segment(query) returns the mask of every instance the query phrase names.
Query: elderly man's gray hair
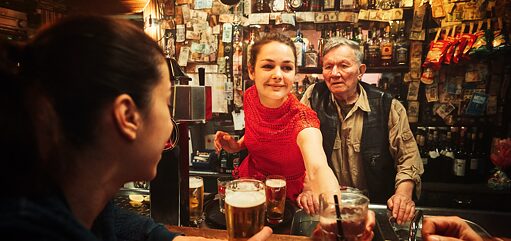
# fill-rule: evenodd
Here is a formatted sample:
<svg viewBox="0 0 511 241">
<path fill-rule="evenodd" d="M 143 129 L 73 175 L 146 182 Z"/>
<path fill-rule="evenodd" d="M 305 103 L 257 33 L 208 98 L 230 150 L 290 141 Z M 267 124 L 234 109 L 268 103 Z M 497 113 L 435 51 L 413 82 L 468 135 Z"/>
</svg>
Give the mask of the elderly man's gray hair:
<svg viewBox="0 0 511 241">
<path fill-rule="evenodd" d="M 364 57 L 364 55 L 360 49 L 359 43 L 356 42 L 342 37 L 335 37 L 328 39 L 324 46 L 323 51 L 323 56 L 327 54 L 328 52 L 341 46 L 347 46 L 354 50 L 354 53 L 356 57 L 358 64 L 362 64 Z"/>
</svg>

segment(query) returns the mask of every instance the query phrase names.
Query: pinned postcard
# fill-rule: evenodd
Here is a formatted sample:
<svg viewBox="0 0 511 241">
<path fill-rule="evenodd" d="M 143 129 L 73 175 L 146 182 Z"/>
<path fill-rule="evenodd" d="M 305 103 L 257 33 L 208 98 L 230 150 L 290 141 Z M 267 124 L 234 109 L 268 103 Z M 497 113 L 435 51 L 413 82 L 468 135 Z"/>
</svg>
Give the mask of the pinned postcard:
<svg viewBox="0 0 511 241">
<path fill-rule="evenodd" d="M 234 127 L 235 130 L 243 130 L 245 127 L 244 116 L 244 112 L 245 111 L 241 110 L 237 113 L 234 111 L 232 112 Z"/>
</svg>

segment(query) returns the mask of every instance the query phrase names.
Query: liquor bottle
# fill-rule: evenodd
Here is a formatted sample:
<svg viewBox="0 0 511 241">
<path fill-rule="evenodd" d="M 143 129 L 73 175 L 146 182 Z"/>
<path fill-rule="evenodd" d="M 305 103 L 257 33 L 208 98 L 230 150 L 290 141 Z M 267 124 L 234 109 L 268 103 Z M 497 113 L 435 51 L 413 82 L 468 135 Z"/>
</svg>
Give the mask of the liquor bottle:
<svg viewBox="0 0 511 241">
<path fill-rule="evenodd" d="M 419 127 L 418 126 L 417 131 L 416 139 L 419 151 L 420 156 L 423 164 L 424 170 L 424 172 L 421 179 L 424 181 L 430 181 L 432 176 L 432 172 L 430 167 L 429 166 L 429 154 L 427 150 L 425 141 L 426 139 L 425 134 L 426 136 L 426 128 L 424 127 Z"/>
<path fill-rule="evenodd" d="M 355 28 L 354 26 L 353 31 L 353 40 L 356 42 L 361 43 L 363 40 L 363 36 L 362 29 L 361 27 L 357 27 Z"/>
<path fill-rule="evenodd" d="M 367 0 L 367 9 L 376 9 L 376 0 Z"/>
<path fill-rule="evenodd" d="M 324 0 L 323 3 L 323 7 L 322 11 L 331 11 L 335 10 L 335 6 L 336 0 Z"/>
<path fill-rule="evenodd" d="M 446 142 L 444 154 L 444 162 L 446 167 L 441 170 L 442 177 L 444 177 L 443 181 L 444 180 L 447 181 L 451 181 L 454 179 L 453 176 L 453 169 L 455 157 L 455 147 L 454 143 L 456 143 L 456 138 L 458 130 L 457 127 L 451 127 L 451 130 L 446 133 Z"/>
<path fill-rule="evenodd" d="M 479 174 L 482 179 L 487 180 L 490 173 L 490 168 L 494 167 L 493 166 L 490 160 L 490 149 L 491 147 L 489 137 L 488 137 L 486 132 L 482 131 L 480 131 L 478 137 L 478 147 L 480 155 L 479 170 Z"/>
<path fill-rule="evenodd" d="M 437 139 L 438 137 L 438 142 L 437 149 L 439 153 L 439 158 L 438 166 L 435 170 L 436 175 L 435 176 L 437 181 L 444 182 L 448 181 L 448 177 L 451 176 L 452 158 L 446 157 L 446 155 L 450 150 L 452 154 L 450 142 L 451 139 L 449 129 L 446 127 L 438 127 L 437 130 L 438 134 Z"/>
<path fill-rule="evenodd" d="M 405 65 L 407 64 L 408 56 L 408 40 L 407 42 L 405 35 L 404 30 L 402 27 L 399 31 L 399 32 L 398 36 L 395 42 L 395 49 L 394 47 L 395 53 L 395 59 L 394 61 L 396 65 Z"/>
<path fill-rule="evenodd" d="M 469 155 L 468 176 L 469 180 L 474 183 L 479 181 L 479 170 L 480 154 L 478 151 L 477 144 L 478 146 L 477 139 L 477 128 L 474 128 L 472 132 L 470 134 L 470 139 L 469 143 L 470 151 L 468 157 Z"/>
<path fill-rule="evenodd" d="M 318 67 L 322 67 L 323 53 L 323 49 L 324 43 L 326 36 L 326 31 L 322 29 L 320 38 L 318 40 Z"/>
<path fill-rule="evenodd" d="M 440 153 L 437 146 L 438 140 L 438 132 L 435 127 L 428 127 L 427 151 L 429 158 L 428 162 L 431 170 L 438 170 L 442 167 L 443 158 L 440 158 Z M 437 175 L 432 175 L 432 179 L 435 179 L 435 180 L 432 181 L 436 181 L 436 176 Z"/>
<path fill-rule="evenodd" d="M 358 6 L 358 0 L 340 0 L 340 9 L 343 10 L 349 10 L 356 9 Z"/>
<path fill-rule="evenodd" d="M 294 43 L 296 50 L 297 59 L 296 66 L 299 67 L 303 67 L 304 65 L 304 59 L 305 47 L 305 43 L 303 39 L 303 36 L 299 29 L 297 30 L 297 34 L 295 38 Z"/>
<path fill-rule="evenodd" d="M 366 48 L 366 44 L 368 37 L 366 34 L 364 34 L 361 27 L 358 27 L 357 33 L 357 37 L 356 38 L 359 42 L 359 47 L 361 52 L 364 53 L 364 57 L 366 52 L 365 46 Z M 365 62 L 365 59 L 364 60 Z"/>
<path fill-rule="evenodd" d="M 367 47 L 367 58 L 368 60 L 367 65 L 371 67 L 379 66 L 380 64 L 380 53 L 381 55 L 380 46 L 380 42 L 377 36 L 377 33 L 375 29 L 373 29 L 371 38 L 368 38 Z"/>
<path fill-rule="evenodd" d="M 270 7 L 269 9 L 270 4 L 267 1 L 263 0 L 256 0 L 254 5 L 255 9 L 253 9 L 254 14 L 255 13 L 259 13 L 270 12 Z"/>
<path fill-rule="evenodd" d="M 318 54 L 316 50 L 315 51 L 314 46 L 311 42 L 309 45 L 309 49 L 305 52 L 305 67 L 314 67 L 314 68 L 318 67 Z"/>
<path fill-rule="evenodd" d="M 320 0 L 310 0 L 310 11 L 314 12 L 318 12 L 321 11 L 322 5 L 322 1 Z"/>
<path fill-rule="evenodd" d="M 390 66 L 392 63 L 393 49 L 393 45 L 392 41 L 390 37 L 390 26 L 385 27 L 385 31 L 381 42 L 380 45 L 381 56 L 380 57 L 382 66 Z"/>
<path fill-rule="evenodd" d="M 455 157 L 453 167 L 453 173 L 455 178 L 455 182 L 457 182 L 462 183 L 466 181 L 466 177 L 467 173 L 466 174 L 467 164 L 467 158 L 468 158 L 466 150 L 465 141 L 466 127 L 461 127 L 458 142 L 458 147 L 455 153 Z"/>
<path fill-rule="evenodd" d="M 221 150 L 220 153 L 220 163 L 219 172 L 222 173 L 227 173 L 227 152 L 226 152 L 223 150 Z"/>
</svg>

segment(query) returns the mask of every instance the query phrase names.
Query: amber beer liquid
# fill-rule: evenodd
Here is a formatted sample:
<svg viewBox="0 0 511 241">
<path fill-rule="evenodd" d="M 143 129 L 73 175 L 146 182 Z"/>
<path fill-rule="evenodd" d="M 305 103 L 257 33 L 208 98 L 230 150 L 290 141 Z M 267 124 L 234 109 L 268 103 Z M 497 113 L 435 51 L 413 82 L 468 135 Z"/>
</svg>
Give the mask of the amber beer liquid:
<svg viewBox="0 0 511 241">
<path fill-rule="evenodd" d="M 286 192 L 286 181 L 284 177 L 280 176 L 269 176 L 266 180 L 265 184 L 266 184 L 267 213 L 267 219 L 268 223 L 273 224 L 277 224 L 282 222 L 284 217 L 285 206 Z"/>
<path fill-rule="evenodd" d="M 226 188 L 225 205 L 226 225 L 229 238 L 229 241 L 237 241 L 246 240 L 256 234 L 263 228 L 265 220 L 266 205 L 266 201 L 264 185 L 262 182 L 250 179 L 242 179 L 238 180 L 235 180 L 229 183 Z"/>
<path fill-rule="evenodd" d="M 203 219 L 202 211 L 203 213 L 204 191 L 204 185 L 202 177 L 189 176 L 189 210 L 190 222 L 196 225 L 200 224 Z"/>
</svg>

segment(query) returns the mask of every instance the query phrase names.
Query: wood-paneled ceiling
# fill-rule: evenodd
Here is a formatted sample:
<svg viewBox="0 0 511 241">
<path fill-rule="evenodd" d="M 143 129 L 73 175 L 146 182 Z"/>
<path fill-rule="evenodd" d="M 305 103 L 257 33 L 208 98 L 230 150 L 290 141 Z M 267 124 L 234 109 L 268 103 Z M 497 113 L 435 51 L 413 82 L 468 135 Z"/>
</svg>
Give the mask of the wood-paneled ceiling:
<svg viewBox="0 0 511 241">
<path fill-rule="evenodd" d="M 85 13 L 108 14 L 118 14 L 137 13 L 142 12 L 144 8 L 150 0 L 65 0 L 69 8 L 70 12 L 75 13 Z"/>
</svg>

